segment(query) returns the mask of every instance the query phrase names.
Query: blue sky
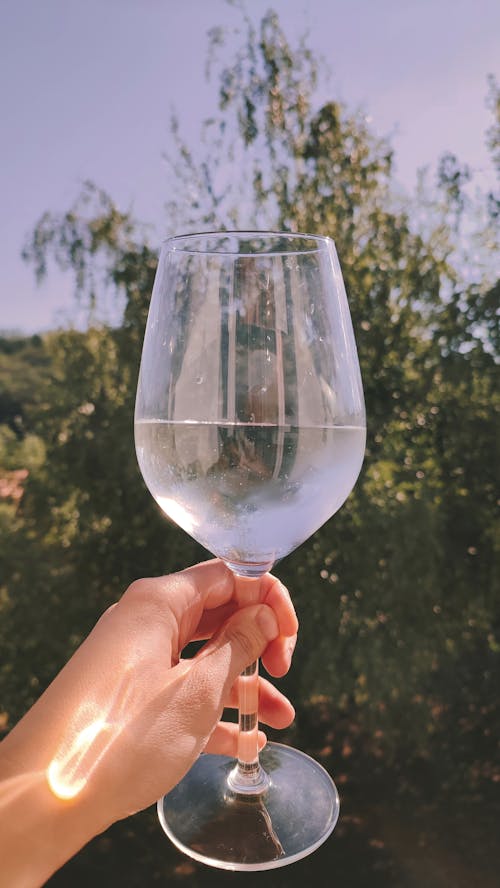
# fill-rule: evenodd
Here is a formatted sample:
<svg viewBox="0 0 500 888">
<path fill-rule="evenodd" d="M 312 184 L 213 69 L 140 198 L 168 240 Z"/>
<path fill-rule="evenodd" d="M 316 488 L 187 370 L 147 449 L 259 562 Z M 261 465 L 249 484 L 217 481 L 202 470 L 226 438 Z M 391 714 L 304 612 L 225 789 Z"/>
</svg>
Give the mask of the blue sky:
<svg viewBox="0 0 500 888">
<path fill-rule="evenodd" d="M 177 109 L 188 141 L 195 142 L 201 120 L 214 109 L 215 85 L 205 82 L 207 30 L 214 25 L 238 26 L 239 14 L 222 0 L 5 0 L 0 3 L 0 112 L 1 126 L 0 203 L 2 237 L 0 241 L 0 329 L 44 330 L 65 319 L 73 306 L 71 280 L 55 271 L 40 288 L 34 283 L 32 271 L 19 256 L 25 238 L 44 210 L 64 211 L 74 200 L 84 179 L 91 179 L 109 192 L 121 208 L 132 208 L 141 220 L 153 226 L 153 239 L 160 241 L 169 228 L 163 207 L 169 196 L 167 170 L 161 154 L 169 147 L 168 123 L 170 108 Z M 307 29 L 309 46 L 329 64 L 330 80 L 318 97 L 335 97 L 367 111 L 377 132 L 389 136 L 396 151 L 397 177 L 409 191 L 414 187 L 418 167 L 435 164 L 442 151 L 452 150 L 479 172 L 480 179 L 490 176 L 483 134 L 490 120 L 485 105 L 488 72 L 500 77 L 500 3 L 495 0 L 248 0 L 246 5 L 255 21 L 271 6 L 278 12 L 291 41 Z"/>
</svg>

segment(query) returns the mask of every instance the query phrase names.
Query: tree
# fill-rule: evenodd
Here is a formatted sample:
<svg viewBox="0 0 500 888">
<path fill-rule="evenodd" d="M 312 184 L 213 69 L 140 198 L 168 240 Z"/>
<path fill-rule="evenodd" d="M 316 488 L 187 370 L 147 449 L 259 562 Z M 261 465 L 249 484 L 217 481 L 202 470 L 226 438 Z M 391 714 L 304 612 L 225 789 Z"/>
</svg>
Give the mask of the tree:
<svg viewBox="0 0 500 888">
<path fill-rule="evenodd" d="M 481 658 L 488 664 L 496 649 L 498 583 L 494 540 L 494 411 L 499 409 L 495 385 L 495 358 L 498 353 L 497 282 L 492 276 L 492 247 L 497 205 L 492 194 L 486 197 L 487 215 L 465 195 L 471 173 L 452 155 L 442 158 L 433 194 L 402 204 L 392 188 L 392 151 L 386 141 L 375 138 L 362 114 L 351 113 L 336 101 L 314 104 L 317 66 L 304 44 L 292 50 L 276 15 L 270 11 L 256 29 L 247 16 L 243 44 L 231 62 L 220 70 L 219 117 L 205 122 L 210 137 L 207 155 L 200 163 L 176 133 L 178 189 L 189 197 L 183 223 L 246 227 L 254 223 L 278 229 L 328 233 L 335 238 L 344 273 L 359 346 L 367 405 L 369 434 L 365 468 L 351 500 L 314 540 L 281 566 L 301 606 L 306 665 L 302 667 L 302 694 L 313 688 L 370 712 L 379 721 L 393 711 L 392 738 L 404 709 L 421 724 L 422 744 L 434 724 L 435 701 L 431 688 L 449 680 L 452 664 L 469 657 L 468 692 L 473 697 Z M 490 264 L 475 266 L 475 279 L 470 273 L 470 235 Z M 489 132 L 489 145 L 498 166 L 498 121 Z M 498 88 L 490 85 L 490 103 L 498 118 Z M 223 46 L 224 33 L 219 28 L 212 33 L 212 48 Z M 425 686 L 427 706 L 413 704 Z M 336 593 L 330 606 L 321 593 L 324 588 Z M 227 172 L 227 158 L 233 162 L 233 174 Z M 307 589 L 296 589 L 299 575 Z M 456 685 L 457 702 L 464 689 Z M 248 170 L 242 185 L 240 170 Z M 220 157 L 227 173 L 222 178 Z"/>
<path fill-rule="evenodd" d="M 425 224 L 420 224 L 421 204 L 396 197 L 392 186 L 392 148 L 372 133 L 364 116 L 335 102 L 315 103 L 316 64 L 304 43 L 292 49 L 275 13 L 268 13 L 257 28 L 245 17 L 242 46 L 219 74 L 219 115 L 205 123 L 207 154 L 200 159 L 183 141 L 174 122 L 175 178 L 188 201 L 176 200 L 177 219 L 200 228 L 258 224 L 280 229 L 328 233 L 335 238 L 345 276 L 358 342 L 367 403 L 369 434 L 365 465 L 355 492 L 339 514 L 278 569 L 291 586 L 302 616 L 302 642 L 289 685 L 304 701 L 320 693 L 366 728 L 383 725 L 387 750 L 396 750 L 404 734 L 411 735 L 415 750 L 425 751 L 438 726 L 436 699 L 451 712 L 465 690 L 450 678 L 461 663 L 471 700 L 476 692 L 477 671 L 489 671 L 498 656 L 493 504 L 493 427 L 495 322 L 493 308 L 499 285 L 485 275 L 467 282 L 458 262 L 460 223 L 471 210 L 463 195 L 468 178 L 453 158 L 442 160 L 437 191 L 425 208 Z M 105 281 L 125 306 L 121 325 L 49 336 L 53 382 L 50 411 L 39 424 L 47 456 L 37 475 L 30 478 L 18 515 L 20 548 L 29 537 L 37 560 L 42 546 L 46 575 L 44 591 L 60 614 L 63 601 L 72 603 L 64 619 L 71 647 L 86 629 L 96 611 L 115 597 L 127 581 L 146 570 L 169 570 L 200 554 L 197 548 L 157 516 L 140 483 L 132 449 L 132 411 L 139 355 L 156 258 L 141 228 L 103 192 L 87 184 L 78 203 L 62 216 L 44 215 L 24 253 L 42 275 L 50 257 L 74 271 L 78 294 L 93 308 Z M 33 578 L 27 567 L 18 577 L 27 602 L 33 594 Z M 249 171 L 240 188 L 233 188 L 235 168 Z M 223 32 L 212 32 L 212 49 L 223 46 Z M 471 585 L 479 585 L 480 593 L 471 597 Z"/>
<path fill-rule="evenodd" d="M 218 65 L 219 113 L 204 123 L 205 142 L 192 150 L 173 122 L 170 219 L 180 228 L 263 227 L 326 233 L 335 238 L 348 290 L 364 379 L 369 431 L 365 464 L 354 492 L 340 512 L 277 569 L 292 591 L 302 622 L 293 670 L 284 683 L 298 707 L 298 743 L 347 781 L 351 801 L 358 779 L 363 787 L 356 802 L 365 826 L 354 828 L 348 817 L 333 851 L 346 850 L 350 884 L 364 884 L 371 863 L 374 884 L 404 884 L 397 859 L 382 874 L 372 839 L 385 803 L 398 818 L 406 786 L 413 812 L 425 794 L 425 822 L 440 792 L 445 800 L 447 825 L 453 811 L 471 810 L 471 799 L 492 799 L 496 787 L 499 726 L 498 677 L 500 619 L 498 609 L 498 536 L 495 532 L 495 476 L 499 286 L 491 258 L 498 239 L 498 197 L 492 192 L 479 202 L 469 194 L 469 172 L 451 155 L 441 161 L 435 184 L 404 200 L 393 190 L 391 146 L 372 132 L 364 116 L 334 100 L 318 103 L 314 87 L 320 73 L 305 42 L 291 48 L 275 13 L 268 13 L 258 25 L 243 15 L 240 47 L 229 61 L 221 28 L 211 34 L 211 67 Z M 140 480 L 132 445 L 132 421 L 138 363 L 157 255 L 138 222 L 120 210 L 106 193 L 88 183 L 67 213 L 43 215 L 24 253 L 41 276 L 53 260 L 74 273 L 77 298 L 89 309 L 88 331 L 60 330 L 32 340 L 0 340 L 0 729 L 15 721 L 39 694 L 104 609 L 135 576 L 177 569 L 205 555 L 189 538 L 162 518 Z M 131 885 L 142 885 L 145 868 L 156 878 L 171 877 L 176 861 L 153 853 L 156 830 L 145 817 L 114 831 L 110 846 L 133 845 L 139 864 L 135 873 L 126 854 L 115 854 L 115 873 Z M 89 850 L 55 884 L 86 884 L 97 875 L 104 846 Z M 492 80 L 489 100 L 495 117 L 487 140 L 499 170 L 499 90 Z M 116 305 L 114 325 L 98 324 L 104 298 Z M 463 844 L 479 850 L 474 873 L 482 877 L 484 839 Z M 493 802 L 473 809 L 494 824 Z"/>
</svg>

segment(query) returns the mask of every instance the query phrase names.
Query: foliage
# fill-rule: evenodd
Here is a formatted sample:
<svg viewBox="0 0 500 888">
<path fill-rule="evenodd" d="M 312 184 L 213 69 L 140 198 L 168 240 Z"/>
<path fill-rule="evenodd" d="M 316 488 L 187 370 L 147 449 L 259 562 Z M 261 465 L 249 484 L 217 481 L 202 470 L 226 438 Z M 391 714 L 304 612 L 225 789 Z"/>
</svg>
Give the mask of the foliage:
<svg viewBox="0 0 500 888">
<path fill-rule="evenodd" d="M 221 70 L 219 97 L 220 117 L 209 121 L 210 131 L 218 133 L 217 147 L 234 140 L 222 154 L 227 175 L 218 189 L 220 167 L 210 157 L 198 166 L 186 145 L 179 153 L 178 182 L 201 182 L 195 203 L 186 208 L 186 223 L 193 222 L 193 210 L 205 225 L 235 224 L 242 228 L 264 221 L 277 230 L 302 230 L 333 235 L 341 259 L 357 336 L 367 404 L 369 435 L 364 470 L 353 495 L 337 517 L 278 569 L 292 588 L 302 616 L 302 656 L 298 656 L 295 678 L 302 696 L 324 692 L 369 724 L 383 726 L 393 752 L 410 723 L 414 745 L 425 752 L 437 728 L 435 713 L 485 692 L 482 668 L 488 675 L 498 653 L 498 551 L 495 541 L 495 415 L 499 407 L 495 360 L 498 355 L 498 282 L 493 276 L 493 194 L 473 206 L 466 190 L 472 174 L 451 154 L 439 163 L 436 191 L 424 200 L 401 201 L 392 183 L 392 152 L 388 144 L 373 135 L 364 117 L 333 101 L 315 106 L 316 63 L 304 46 L 291 50 L 275 13 L 266 14 L 257 32 L 249 18 L 244 23 L 247 38 L 232 63 Z M 490 265 L 472 264 L 464 243 L 469 237 L 475 248 L 481 239 Z M 249 170 L 251 205 L 242 200 L 241 185 L 235 168 Z M 496 161 L 498 122 L 489 130 L 489 146 Z M 498 88 L 490 82 L 490 103 L 498 118 Z M 449 682 L 461 663 L 463 684 Z M 220 29 L 213 36 L 214 47 L 224 43 Z M 227 158 L 233 162 L 233 174 L 227 173 Z"/>
<path fill-rule="evenodd" d="M 292 50 L 274 12 L 266 14 L 258 28 L 244 17 L 242 45 L 233 62 L 221 66 L 219 85 L 219 115 L 205 122 L 206 154 L 200 159 L 183 141 L 174 121 L 176 223 L 198 228 L 257 225 L 330 234 L 336 241 L 350 300 L 364 380 L 369 428 L 365 466 L 353 495 L 338 515 L 277 569 L 291 589 L 301 615 L 302 633 L 293 671 L 285 683 L 300 705 L 327 698 L 338 718 L 348 716 L 394 757 L 404 744 L 411 755 L 428 756 L 439 735 L 444 744 L 451 716 L 461 712 L 475 731 L 489 699 L 500 652 L 495 497 L 497 308 L 500 283 L 484 267 L 463 270 L 461 246 L 467 219 L 482 219 L 476 234 L 490 258 L 499 205 L 489 193 L 478 210 L 466 195 L 469 174 L 452 155 L 443 159 L 432 198 L 401 201 L 393 185 L 391 145 L 373 134 L 364 116 L 335 101 L 315 102 L 316 63 L 304 43 Z M 0 517 L 0 645 L 5 654 L 0 673 L 3 705 L 11 723 L 37 695 L 106 606 L 137 575 L 174 570 L 203 555 L 199 548 L 157 513 L 139 478 L 132 445 L 132 415 L 139 355 L 157 258 L 142 229 L 101 190 L 87 184 L 79 200 L 65 215 L 44 215 L 24 253 L 39 275 L 46 273 L 49 257 L 74 272 L 77 292 L 94 310 L 107 286 L 124 310 L 119 325 L 56 332 L 27 341 L 0 341 L 0 457 L 3 473 L 28 468 L 22 499 L 4 496 Z M 498 164 L 498 120 L 489 132 L 489 147 Z M 225 37 L 220 29 L 212 33 L 212 48 L 220 51 Z M 491 84 L 491 102 L 498 116 L 498 89 Z M 498 709 L 488 713 L 498 728 Z"/>
</svg>

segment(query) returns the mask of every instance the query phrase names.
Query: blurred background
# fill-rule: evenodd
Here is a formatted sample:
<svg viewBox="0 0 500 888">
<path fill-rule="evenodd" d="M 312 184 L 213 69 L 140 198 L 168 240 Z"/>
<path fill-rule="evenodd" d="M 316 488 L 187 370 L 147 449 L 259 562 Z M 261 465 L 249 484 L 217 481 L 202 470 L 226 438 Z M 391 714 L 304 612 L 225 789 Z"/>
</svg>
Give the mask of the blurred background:
<svg viewBox="0 0 500 888">
<path fill-rule="evenodd" d="M 500 175 L 500 8 L 493 2 L 325 0 L 254 2 L 138 0 L 46 0 L 18 0 L 0 9 L 0 96 L 3 127 L 0 347 L 0 731 L 7 732 L 55 675 L 104 610 L 135 577 L 170 572 L 207 555 L 161 515 L 140 479 L 133 446 L 133 406 L 143 333 L 160 241 L 173 232 L 229 227 L 286 229 L 328 234 L 336 240 L 356 332 L 366 396 L 369 435 L 365 463 L 356 488 L 339 513 L 275 570 L 291 590 L 302 624 L 292 672 L 280 684 L 297 706 L 297 722 L 278 739 L 300 746 L 334 774 L 342 800 L 340 821 L 331 839 L 307 861 L 257 877 L 262 886 L 292 886 L 312 877 L 322 885 L 449 888 L 497 886 L 500 761 L 498 539 L 498 348 Z M 221 885 L 242 877 L 193 864 L 169 845 L 152 809 L 114 827 L 87 847 L 49 882 L 54 886 L 182 884 L 192 886 Z"/>
</svg>

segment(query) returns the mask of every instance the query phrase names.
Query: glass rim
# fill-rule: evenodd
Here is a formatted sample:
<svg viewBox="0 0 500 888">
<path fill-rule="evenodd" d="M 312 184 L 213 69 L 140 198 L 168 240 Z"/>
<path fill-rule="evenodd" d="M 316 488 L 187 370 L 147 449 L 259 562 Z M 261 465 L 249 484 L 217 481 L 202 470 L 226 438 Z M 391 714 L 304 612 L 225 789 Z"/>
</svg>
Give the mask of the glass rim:
<svg viewBox="0 0 500 888">
<path fill-rule="evenodd" d="M 327 235 L 318 235 L 301 232 L 243 229 L 230 229 L 193 232 L 170 236 L 161 242 L 161 252 L 176 252 L 191 255 L 212 255 L 240 257 L 302 255 L 311 255 L 322 252 L 332 246 L 335 250 L 335 241 Z M 240 241 L 244 238 L 260 237 L 271 239 L 285 239 L 289 241 L 304 241 L 303 249 L 273 249 L 258 251 L 245 251 L 241 252 L 234 249 L 209 249 L 205 250 L 189 247 L 189 242 L 198 239 L 207 239 L 217 237 L 225 238 L 237 237 Z M 304 246 L 307 241 L 312 242 L 315 246 L 308 248 Z"/>
</svg>

